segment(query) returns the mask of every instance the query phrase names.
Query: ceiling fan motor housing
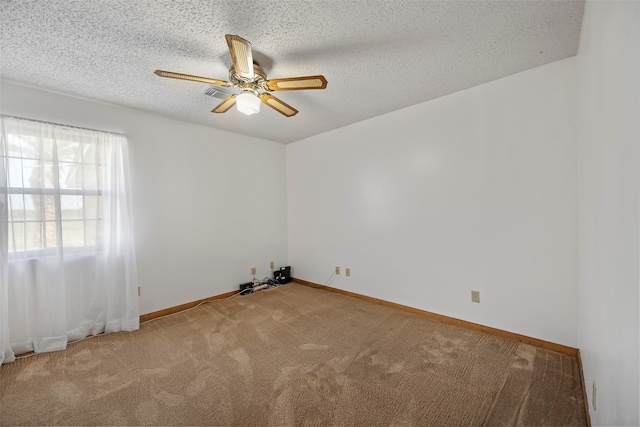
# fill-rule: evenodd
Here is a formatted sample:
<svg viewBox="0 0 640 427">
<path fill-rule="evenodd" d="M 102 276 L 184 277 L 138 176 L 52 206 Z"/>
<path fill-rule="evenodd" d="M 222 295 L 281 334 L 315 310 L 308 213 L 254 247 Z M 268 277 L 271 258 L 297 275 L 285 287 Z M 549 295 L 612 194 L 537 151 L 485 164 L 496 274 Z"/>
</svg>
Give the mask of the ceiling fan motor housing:
<svg viewBox="0 0 640 427">
<path fill-rule="evenodd" d="M 257 88 L 263 88 L 266 80 L 266 74 L 262 68 L 258 64 L 254 63 L 253 65 L 254 71 L 254 78 L 249 78 L 240 76 L 236 71 L 234 66 L 232 65 L 229 70 L 229 77 L 230 81 L 239 87 L 242 87 L 244 83 L 254 83 Z"/>
</svg>

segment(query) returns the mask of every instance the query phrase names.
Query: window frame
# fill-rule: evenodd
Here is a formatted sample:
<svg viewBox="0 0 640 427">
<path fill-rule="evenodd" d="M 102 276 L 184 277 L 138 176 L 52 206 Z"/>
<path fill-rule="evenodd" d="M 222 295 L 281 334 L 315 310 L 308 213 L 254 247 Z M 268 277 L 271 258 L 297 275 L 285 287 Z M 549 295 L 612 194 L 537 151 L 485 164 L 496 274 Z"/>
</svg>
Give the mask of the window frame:
<svg viewBox="0 0 640 427">
<path fill-rule="evenodd" d="M 108 193 L 100 188 L 99 179 L 96 188 L 60 188 L 60 181 L 52 187 L 46 187 L 44 176 L 38 187 L 22 187 L 10 186 L 0 187 L 0 194 L 7 194 L 7 228 L 15 224 L 24 224 L 24 230 L 22 236 L 23 241 L 18 245 L 16 240 L 11 241 L 10 236 L 15 239 L 13 232 L 7 233 L 8 255 L 9 260 L 29 258 L 45 255 L 45 256 L 56 255 L 59 246 L 68 254 L 83 254 L 94 253 L 102 251 L 104 246 L 104 236 L 100 233 L 96 233 L 94 243 L 87 244 L 87 221 L 97 221 L 102 228 L 104 219 L 102 205 L 105 201 L 101 199 L 95 211 L 96 218 L 87 218 L 87 197 L 97 197 L 102 198 Z M 79 143 L 79 159 L 75 161 L 63 160 L 58 159 L 58 152 L 52 153 L 52 158 L 35 157 L 30 155 L 24 155 L 22 147 L 24 137 L 28 138 L 34 136 L 28 133 L 8 132 L 8 135 L 14 135 L 21 140 L 19 153 L 7 151 L 0 153 L 0 158 L 8 169 L 10 160 L 36 160 L 41 168 L 46 164 L 50 164 L 55 168 L 54 177 L 59 180 L 61 164 L 75 164 L 81 168 L 81 185 L 84 187 L 86 178 L 84 174 L 86 165 L 105 167 L 105 163 L 100 159 L 87 160 L 85 150 L 87 146 L 100 144 L 95 138 L 87 138 L 93 140 L 82 140 L 82 138 L 59 138 L 68 143 Z M 42 213 L 40 219 L 27 219 L 26 216 L 20 220 L 15 220 L 12 210 L 11 195 L 22 195 L 53 196 L 56 204 L 55 219 L 48 221 Z M 27 224 L 39 223 L 41 228 L 45 227 L 46 223 L 54 223 L 56 228 L 56 241 L 59 237 L 60 242 L 51 247 L 47 247 L 46 237 L 42 237 L 41 245 L 39 249 L 28 248 L 26 230 Z M 64 196 L 82 196 L 82 217 L 77 219 L 63 219 L 61 203 Z M 65 245 L 64 240 L 63 223 L 78 220 L 82 225 L 82 245 Z M 17 250 L 18 246 L 23 246 L 21 250 Z M 21 167 L 24 175 L 24 166 Z M 22 183 L 24 185 L 24 177 Z"/>
</svg>

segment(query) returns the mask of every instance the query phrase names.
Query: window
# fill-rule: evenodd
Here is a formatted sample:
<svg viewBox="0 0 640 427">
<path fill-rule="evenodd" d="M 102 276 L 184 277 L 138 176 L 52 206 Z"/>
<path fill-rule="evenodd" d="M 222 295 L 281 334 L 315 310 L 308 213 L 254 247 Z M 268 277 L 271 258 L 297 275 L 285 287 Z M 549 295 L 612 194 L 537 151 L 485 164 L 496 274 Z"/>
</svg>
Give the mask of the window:
<svg viewBox="0 0 640 427">
<path fill-rule="evenodd" d="M 9 129 L 6 133 L 6 164 L 8 168 L 8 237 L 9 253 L 49 250 L 55 248 L 59 240 L 64 249 L 91 247 L 99 246 L 103 234 L 101 197 L 104 163 L 103 150 L 98 149 L 98 140 L 84 132 L 57 130 L 55 137 L 38 135 L 38 130 L 24 125 L 17 129 Z"/>
</svg>

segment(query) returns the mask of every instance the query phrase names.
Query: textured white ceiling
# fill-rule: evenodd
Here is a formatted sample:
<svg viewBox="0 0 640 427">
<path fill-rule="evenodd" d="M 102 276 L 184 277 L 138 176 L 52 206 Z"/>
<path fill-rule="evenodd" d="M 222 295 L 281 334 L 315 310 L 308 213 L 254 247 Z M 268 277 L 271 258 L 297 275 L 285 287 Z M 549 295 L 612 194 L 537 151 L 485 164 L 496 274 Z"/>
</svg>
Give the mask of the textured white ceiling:
<svg viewBox="0 0 640 427">
<path fill-rule="evenodd" d="M 0 70 L 1 79 L 148 111 L 168 117 L 269 140 L 288 143 L 575 55 L 578 47 L 584 0 L 536 1 L 318 0 L 254 1 L 170 0 L 0 0 L 1 51 Z M 247 117 L 234 108 L 222 115 L 210 112 L 221 100 L 200 94 L 205 84 L 157 77 L 152 71 L 160 69 L 226 80 L 231 63 L 224 34 L 237 34 L 253 43 L 254 59 L 267 71 L 268 79 L 323 74 L 329 82 L 326 90 L 277 92 L 277 96 L 301 112 L 290 119 L 263 105 L 259 114 Z"/>
</svg>

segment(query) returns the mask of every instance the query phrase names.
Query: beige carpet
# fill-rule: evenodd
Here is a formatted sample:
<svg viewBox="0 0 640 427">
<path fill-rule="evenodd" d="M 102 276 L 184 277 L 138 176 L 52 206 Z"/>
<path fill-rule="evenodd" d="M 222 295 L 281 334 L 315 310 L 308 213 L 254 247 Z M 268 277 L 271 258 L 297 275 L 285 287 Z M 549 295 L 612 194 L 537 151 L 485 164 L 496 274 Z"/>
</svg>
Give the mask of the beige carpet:
<svg viewBox="0 0 640 427">
<path fill-rule="evenodd" d="M 5 425 L 316 425 L 367 426 L 388 425 L 445 426 L 468 425 L 586 425 L 577 359 L 568 356 L 462 328 L 446 325 L 404 312 L 301 285 L 291 284 L 272 290 L 216 302 L 143 325 L 140 331 L 98 337 L 70 345 L 65 352 L 40 354 L 0 367 L 0 424 Z"/>
</svg>

